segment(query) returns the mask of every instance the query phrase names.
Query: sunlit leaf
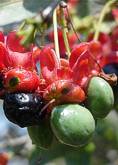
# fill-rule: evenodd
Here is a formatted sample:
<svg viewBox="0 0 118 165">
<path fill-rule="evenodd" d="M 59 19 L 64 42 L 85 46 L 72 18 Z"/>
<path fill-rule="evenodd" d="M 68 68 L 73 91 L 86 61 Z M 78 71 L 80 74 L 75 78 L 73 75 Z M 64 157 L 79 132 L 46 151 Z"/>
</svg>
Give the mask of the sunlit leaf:
<svg viewBox="0 0 118 165">
<path fill-rule="evenodd" d="M 5 28 L 6 28 L 8 24 L 9 26 L 9 27 L 16 23 L 20 22 L 21 21 L 26 18 L 31 17 L 42 11 L 44 9 L 50 5 L 55 2 L 56 3 L 60 0 L 52 0 L 54 1 L 50 0 L 0 0 L 0 27 Z"/>
</svg>

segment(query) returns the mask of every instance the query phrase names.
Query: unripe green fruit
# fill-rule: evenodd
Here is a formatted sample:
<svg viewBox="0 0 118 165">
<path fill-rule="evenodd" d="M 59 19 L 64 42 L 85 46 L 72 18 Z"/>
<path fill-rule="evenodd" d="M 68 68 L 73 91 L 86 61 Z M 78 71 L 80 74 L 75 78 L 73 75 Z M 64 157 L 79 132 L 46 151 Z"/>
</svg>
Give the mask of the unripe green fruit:
<svg viewBox="0 0 118 165">
<path fill-rule="evenodd" d="M 114 103 L 114 97 L 112 89 L 110 85 L 103 79 L 99 77 L 92 77 L 88 85 L 87 96 L 87 108 L 90 109 L 91 112 L 95 118 L 102 118 L 106 117 L 106 116 L 110 111 L 113 107 Z"/>
<path fill-rule="evenodd" d="M 95 129 L 95 122 L 93 117 L 91 113 L 86 108 L 81 106 L 77 104 L 64 104 L 66 105 L 61 105 L 57 106 L 52 110 L 51 117 L 51 126 L 54 133 L 57 138 L 60 142 L 71 146 L 78 147 L 83 145 L 87 143 L 90 139 Z"/>
<path fill-rule="evenodd" d="M 33 126 L 26 128 L 28 129 L 28 133 L 32 141 L 32 144 L 34 144 L 38 147 L 45 149 L 48 149 L 50 146 L 51 148 L 51 146 L 53 142 L 53 135 L 52 130 L 51 130 L 49 121 L 44 120 L 39 123 L 41 124 L 37 126 Z"/>
</svg>

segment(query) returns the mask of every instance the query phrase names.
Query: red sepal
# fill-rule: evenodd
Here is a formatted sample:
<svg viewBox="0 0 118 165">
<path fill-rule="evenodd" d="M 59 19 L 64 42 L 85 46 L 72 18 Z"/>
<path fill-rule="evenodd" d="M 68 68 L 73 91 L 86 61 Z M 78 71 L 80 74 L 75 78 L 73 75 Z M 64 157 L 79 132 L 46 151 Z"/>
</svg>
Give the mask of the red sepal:
<svg viewBox="0 0 118 165">
<path fill-rule="evenodd" d="M 102 68 L 106 65 L 108 64 L 117 63 L 118 65 L 118 52 L 117 51 L 115 52 L 110 52 L 112 53 L 107 56 L 104 56 L 100 62 L 100 64 Z"/>
<path fill-rule="evenodd" d="M 98 41 L 94 41 L 93 39 L 94 35 L 94 33 L 90 33 L 87 40 L 89 43 L 90 41 L 94 43 L 97 42 L 95 43 L 99 43 L 99 46 L 101 43 L 101 52 L 100 53 L 102 56 L 107 55 L 111 52 L 111 40 L 109 35 L 105 33 L 101 32 L 99 34 Z M 98 50 L 96 49 L 95 49 L 96 51 Z M 97 55 L 99 53 L 98 51 Z"/>
<path fill-rule="evenodd" d="M 58 68 L 58 60 L 55 54 L 54 50 L 49 47 L 44 47 L 41 51 L 39 56 L 39 60 L 40 62 L 41 68 L 46 67 L 47 67 L 48 70 L 52 71 L 56 68 Z"/>
<path fill-rule="evenodd" d="M 95 50 L 95 47 L 99 45 L 95 45 L 98 43 L 93 43 L 93 42 L 89 44 L 87 43 L 83 43 L 79 45 L 72 51 L 69 62 L 70 66 L 73 71 L 73 78 L 74 82 L 75 82 L 81 86 L 84 87 L 86 86 L 86 82 L 88 81 L 91 76 L 96 75 L 100 72 L 101 69 L 99 65 L 96 60 L 98 50 Z"/>
<path fill-rule="evenodd" d="M 42 49 L 39 56 L 39 61 L 41 69 L 41 72 L 43 77 L 47 82 L 48 84 L 54 81 L 57 77 L 57 70 L 59 67 L 59 65 L 57 57 L 55 54 L 54 50 L 49 47 L 46 47 Z"/>
<path fill-rule="evenodd" d="M 32 56 L 32 52 L 28 52 L 24 53 L 14 52 L 10 50 L 9 49 L 8 53 L 9 51 L 8 58 L 9 56 L 8 67 L 16 68 L 17 67 L 21 67 L 26 69 L 33 70 L 34 68 L 34 62 Z"/>
<path fill-rule="evenodd" d="M 6 44 L 9 49 L 14 52 L 24 53 L 28 51 L 26 47 L 25 49 L 25 47 L 21 45 L 21 41 L 23 38 L 23 36 L 18 36 L 16 31 L 11 31 L 13 32 L 10 32 L 7 36 Z"/>
<path fill-rule="evenodd" d="M 84 51 L 88 49 L 89 44 L 86 42 L 84 43 L 82 43 L 74 47 L 74 48 L 71 53 L 70 59 L 69 60 L 69 64 L 71 68 L 74 66 L 78 58 Z"/>
<path fill-rule="evenodd" d="M 6 68 L 7 68 L 9 59 L 8 58 L 8 51 L 7 51 L 5 46 L 1 41 L 0 43 L 0 71 Z"/>
</svg>

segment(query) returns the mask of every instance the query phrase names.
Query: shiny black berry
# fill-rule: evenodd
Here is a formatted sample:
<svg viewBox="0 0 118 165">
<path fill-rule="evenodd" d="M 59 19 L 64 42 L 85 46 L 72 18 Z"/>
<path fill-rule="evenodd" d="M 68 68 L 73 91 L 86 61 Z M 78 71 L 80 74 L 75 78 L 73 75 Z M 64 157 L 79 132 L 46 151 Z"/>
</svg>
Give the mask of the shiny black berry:
<svg viewBox="0 0 118 165">
<path fill-rule="evenodd" d="M 44 103 L 44 102 L 41 96 L 35 93 L 7 93 L 5 97 L 3 106 L 4 112 L 7 118 L 12 122 L 20 126 L 21 127 L 26 127 L 36 125 L 38 125 L 40 122 L 45 116 L 45 112 L 41 112 L 42 107 L 43 109 Z"/>
</svg>

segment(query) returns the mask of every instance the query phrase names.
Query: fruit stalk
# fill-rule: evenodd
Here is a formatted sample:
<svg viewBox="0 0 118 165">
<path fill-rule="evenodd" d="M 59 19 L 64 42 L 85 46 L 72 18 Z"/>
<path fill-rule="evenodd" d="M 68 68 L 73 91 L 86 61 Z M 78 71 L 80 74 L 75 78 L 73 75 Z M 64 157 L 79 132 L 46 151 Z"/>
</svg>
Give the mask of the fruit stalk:
<svg viewBox="0 0 118 165">
<path fill-rule="evenodd" d="M 53 19 L 54 33 L 54 37 L 55 51 L 59 62 L 60 56 L 59 47 L 58 36 L 57 23 L 57 17 L 56 8 L 53 13 Z"/>
<path fill-rule="evenodd" d="M 70 48 L 67 36 L 68 31 L 67 26 L 67 24 L 65 16 L 64 9 L 66 6 L 65 2 L 61 1 L 60 6 L 61 19 L 63 20 L 61 20 L 62 28 L 64 42 L 68 57 L 69 57 L 71 52 L 70 53 Z"/>
<path fill-rule="evenodd" d="M 74 26 L 72 20 L 71 16 L 69 12 L 68 6 L 67 5 L 66 10 L 68 15 L 69 21 L 71 25 L 72 29 L 76 36 L 79 43 L 81 43 L 81 41 Z"/>
<path fill-rule="evenodd" d="M 96 27 L 97 27 L 95 32 L 94 39 L 96 42 L 98 40 L 100 29 L 101 24 L 103 21 L 105 16 L 109 11 L 110 6 L 116 2 L 116 0 L 111 0 L 107 2 L 103 8 L 100 14 L 100 17 L 98 23 Z"/>
</svg>

